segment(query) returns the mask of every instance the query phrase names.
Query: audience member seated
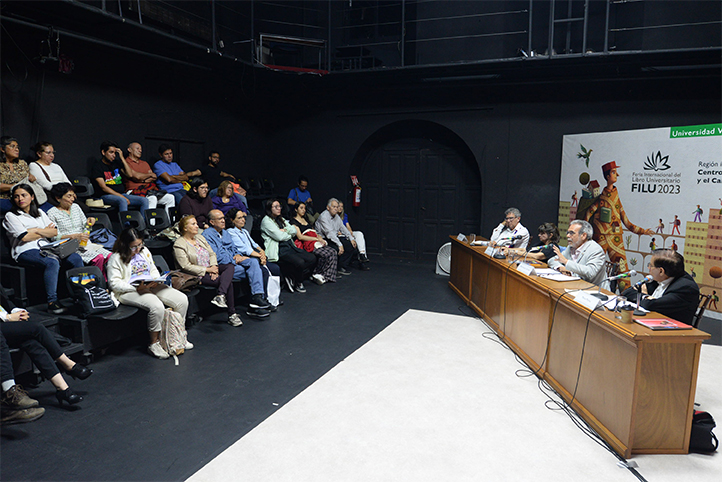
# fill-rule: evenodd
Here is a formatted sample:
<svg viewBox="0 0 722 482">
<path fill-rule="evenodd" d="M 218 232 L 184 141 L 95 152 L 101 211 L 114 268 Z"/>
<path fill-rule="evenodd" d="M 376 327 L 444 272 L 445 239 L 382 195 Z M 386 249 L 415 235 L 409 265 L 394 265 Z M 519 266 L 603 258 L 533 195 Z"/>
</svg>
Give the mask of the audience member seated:
<svg viewBox="0 0 722 482">
<path fill-rule="evenodd" d="M 142 215 L 149 206 L 148 200 L 144 197 L 125 193 L 125 187 L 123 183 L 122 174 L 127 174 L 127 166 L 121 150 L 116 143 L 109 141 L 103 141 L 100 146 L 101 159 L 93 164 L 90 173 L 90 178 L 94 180 L 99 188 L 98 193 L 105 204 L 115 207 L 122 213 L 127 211 L 129 206 L 139 207 Z M 115 158 L 117 154 L 121 159 Z"/>
<path fill-rule="evenodd" d="M 175 197 L 172 194 L 160 192 L 156 183 L 157 177 L 148 163 L 140 158 L 142 154 L 142 146 L 137 142 L 133 142 L 128 145 L 128 156 L 125 160 L 126 170 L 124 181 L 126 191 L 131 191 L 131 194 L 147 198 L 150 209 L 154 209 L 159 204 L 165 209 L 169 220 L 172 219 L 170 209 L 176 205 Z"/>
<path fill-rule="evenodd" d="M 308 184 L 308 180 L 305 176 L 301 175 L 298 180 L 298 184 L 296 188 L 292 189 L 289 193 L 287 200 L 287 204 L 291 209 L 295 209 L 295 204 L 298 202 L 305 202 L 308 216 L 312 224 L 316 222 L 320 213 L 315 212 L 312 198 L 310 193 L 307 189 Z"/>
<path fill-rule="evenodd" d="M 0 331 L 0 381 L 2 385 L 2 392 L 0 410 L 1 417 L 0 422 L 3 425 L 31 422 L 36 420 L 43 416 L 45 409 L 39 406 L 38 401 L 29 397 L 27 393 L 21 386 L 16 384 L 14 378 L 14 371 L 9 347 L 1 330 Z"/>
<path fill-rule="evenodd" d="M 221 157 L 218 151 L 213 150 L 209 152 L 208 160 L 199 167 L 200 174 L 208 182 L 210 190 L 213 192 L 218 189 L 221 183 L 226 180 L 235 181 L 236 177 L 229 173 L 223 171 L 219 166 Z"/>
<path fill-rule="evenodd" d="M 199 277 L 201 284 L 217 288 L 217 294 L 210 302 L 220 308 L 226 309 L 228 314 L 228 323 L 234 326 L 242 325 L 241 319 L 235 310 L 235 298 L 233 284 L 234 266 L 230 264 L 218 264 L 216 254 L 203 236 L 199 232 L 199 227 L 195 216 L 188 215 L 181 218 L 179 225 L 181 237 L 176 240 L 173 247 L 177 267 L 186 273 Z"/>
<path fill-rule="evenodd" d="M 268 261 L 265 251 L 252 238 L 249 232 L 245 227 L 247 217 L 246 213 L 233 207 L 226 215 L 226 226 L 229 226 L 228 232 L 231 236 L 234 245 L 241 255 L 253 258 L 257 258 L 260 265 L 268 268 L 268 271 L 262 268 L 264 279 L 263 283 L 265 296 L 268 300 L 268 294 L 267 290 L 268 282 L 267 277 L 269 271 L 271 275 L 281 277 L 282 275 L 280 267 L 275 263 Z M 270 310 L 275 311 L 276 307 L 272 306 Z"/>
<path fill-rule="evenodd" d="M 339 201 L 338 215 L 341 217 L 343 225 L 345 226 L 352 235 L 353 238 L 356 242 L 359 254 L 360 261 L 364 263 L 370 262 L 367 255 L 365 237 L 362 231 L 355 231 L 352 229 L 348 220 L 348 215 L 345 211 L 343 202 Z"/>
<path fill-rule="evenodd" d="M 317 234 L 309 220 L 306 211 L 306 204 L 298 201 L 295 205 L 295 217 L 290 220 L 291 224 L 296 227 L 296 246 L 306 251 L 311 252 L 318 258 L 317 263 L 312 279 L 319 285 L 328 282 L 335 282 L 337 278 L 338 255 L 335 249 L 331 248 L 326 241 Z"/>
<path fill-rule="evenodd" d="M 56 387 L 56 397 L 61 407 L 65 401 L 69 406 L 80 402 L 84 399 L 70 388 L 59 371 L 58 366 L 62 367 L 65 372 L 74 378 L 86 379 L 94 372 L 90 369 L 73 361 L 65 355 L 51 332 L 40 323 L 29 321 L 30 314 L 24 309 L 12 309 L 10 314 L 0 305 L 0 331 L 9 346 L 23 349 L 45 378 L 49 380 Z M 14 393 L 7 391 L 3 384 L 3 405 L 16 405 L 21 404 L 28 408 L 37 407 L 37 402 L 29 398 L 17 385 Z"/>
<path fill-rule="evenodd" d="M 199 177 L 195 177 L 190 180 L 190 189 L 187 193 L 181 200 L 178 205 L 178 212 L 180 216 L 192 215 L 196 217 L 197 222 L 202 229 L 206 229 L 209 227 L 208 220 L 208 213 L 215 208 L 211 199 L 208 195 L 208 185 L 205 180 Z"/>
<path fill-rule="evenodd" d="M 645 309 L 657 312 L 684 323 L 691 324 L 698 306 L 700 293 L 699 287 L 691 276 L 685 272 L 684 256 L 670 249 L 658 249 L 653 252 L 652 258 L 648 264 L 649 272 L 652 277 L 653 281 L 641 285 L 640 290 L 642 294 L 640 304 Z M 635 288 L 628 288 L 621 294 L 632 302 L 636 302 L 637 294 Z"/>
<path fill-rule="evenodd" d="M 265 299 L 264 278 L 258 258 L 245 256 L 238 250 L 234 244 L 230 233 L 226 230 L 225 217 L 221 211 L 213 209 L 209 214 L 210 227 L 202 233 L 216 254 L 219 264 L 234 264 L 234 279 L 239 280 L 247 276 L 251 289 L 250 309 L 263 310 L 259 315 L 267 317 L 267 311 L 271 306 Z M 253 312 L 247 313 L 252 316 Z"/>
<path fill-rule="evenodd" d="M 188 181 L 191 177 L 200 176 L 200 170 L 196 170 L 191 172 L 185 172 L 177 163 L 173 161 L 173 152 L 171 146 L 167 144 L 161 144 L 158 151 L 162 158 L 154 164 L 153 170 L 157 177 L 157 185 L 163 190 L 173 195 L 176 201 L 177 206 L 186 193 L 182 183 Z"/>
<path fill-rule="evenodd" d="M 56 153 L 52 144 L 48 142 L 41 142 L 36 145 L 34 150 L 38 160 L 29 164 L 29 171 L 36 179 L 36 186 L 40 186 L 47 198 L 45 203 L 40 202 L 42 199 L 38 190 L 34 189 L 38 202 L 43 210 L 47 212 L 53 205 L 54 199 L 49 194 L 54 185 L 62 182 L 67 183 L 71 183 L 61 166 L 53 162 Z"/>
<path fill-rule="evenodd" d="M 303 283 L 305 270 L 312 271 L 317 261 L 314 255 L 298 248 L 293 241 L 293 237 L 296 233 L 296 227 L 287 222 L 281 214 L 282 207 L 279 199 L 271 199 L 266 202 L 266 214 L 261 223 L 261 232 L 269 261 L 278 263 L 281 267 L 286 284 L 290 292 L 297 291 L 304 294 L 306 290 Z"/>
<path fill-rule="evenodd" d="M 150 342 L 147 352 L 160 359 L 165 359 L 170 356 L 162 347 L 160 341 L 160 330 L 166 306 L 179 313 L 185 321 L 188 307 L 188 300 L 185 294 L 163 283 L 142 281 L 132 285 L 134 277 L 145 276 L 155 279 L 160 276 L 149 249 L 144 246 L 141 234 L 134 228 L 126 228 L 120 235 L 113 248 L 113 254 L 107 264 L 108 283 L 113 294 L 120 303 L 138 307 L 149 312 L 147 317 Z M 193 344 L 189 342 L 185 345 L 186 350 L 193 349 Z"/>
<path fill-rule="evenodd" d="M 81 208 L 76 202 L 76 196 L 72 184 L 65 182 L 53 185 L 50 195 L 57 205 L 49 210 L 47 214 L 50 220 L 56 225 L 58 233 L 57 239 L 73 238 L 78 239 L 82 242 L 77 251 L 84 263 L 96 266 L 105 274 L 106 262 L 112 253 L 101 246 L 88 241 L 90 228 L 95 222 L 94 218 L 87 218 Z"/>
<path fill-rule="evenodd" d="M 50 219 L 46 213 L 39 209 L 32 188 L 27 184 L 18 184 L 12 188 L 11 192 L 13 207 L 6 215 L 3 224 L 12 246 L 12 257 L 20 265 L 43 268 L 44 272 L 44 281 L 47 297 L 48 311 L 54 314 L 60 314 L 66 311 L 57 301 L 57 287 L 61 263 L 70 267 L 83 267 L 83 259 L 75 252 L 62 261 L 50 254 L 42 255 L 40 249 L 43 245 L 51 243 L 58 234 L 56 226 Z"/>
<path fill-rule="evenodd" d="M 212 198 L 214 208 L 222 211 L 225 215 L 232 209 L 238 209 L 247 214 L 249 213 L 247 206 L 243 202 L 242 198 L 235 193 L 233 184 L 227 180 L 221 182 L 217 190 L 217 195 Z M 250 232 L 252 228 L 253 221 L 253 217 L 249 215 L 246 225 L 246 229 Z"/>
<path fill-rule="evenodd" d="M 25 161 L 20 159 L 19 144 L 16 138 L 8 136 L 4 136 L 0 138 L 0 212 L 9 212 L 13 207 L 10 192 L 13 186 L 21 182 L 28 182 L 32 183 L 37 180 L 29 171 L 29 167 Z"/>
<path fill-rule="evenodd" d="M 593 228 L 588 222 L 581 220 L 574 220 L 570 224 L 567 234 L 568 247 L 562 252 L 558 246 L 553 246 L 553 250 L 556 255 L 548 261 L 548 266 L 565 274 L 575 274 L 585 281 L 599 286 L 604 281 L 606 273 L 604 269 L 605 259 L 605 252 L 599 244 L 592 240 Z"/>
<path fill-rule="evenodd" d="M 517 209 L 512 207 L 505 211 L 505 220 L 496 227 L 493 231 L 490 240 L 492 245 L 501 247 L 526 248 L 530 237 L 528 230 L 520 223 L 521 217 L 521 212 Z"/>
<path fill-rule="evenodd" d="M 364 270 L 370 269 L 365 264 L 359 260 L 356 242 L 347 228 L 343 225 L 343 221 L 338 215 L 338 207 L 339 203 L 337 199 L 332 198 L 328 201 L 326 210 L 321 214 L 315 224 L 315 228 L 318 234 L 328 241 L 330 246 L 337 250 L 339 258 L 338 260 L 339 266 L 338 273 L 346 275 L 350 274 L 349 268 L 354 260 L 358 262 L 359 269 Z"/>
<path fill-rule="evenodd" d="M 527 246 L 527 248 L 502 248 L 502 251 L 505 255 L 510 252 L 514 253 L 519 256 L 522 256 L 526 259 L 533 259 L 545 262 L 556 255 L 553 249 L 556 245 L 557 249 L 560 236 L 559 231 L 556 225 L 552 223 L 544 223 L 538 227 L 538 234 L 539 242 L 532 246 Z"/>
</svg>

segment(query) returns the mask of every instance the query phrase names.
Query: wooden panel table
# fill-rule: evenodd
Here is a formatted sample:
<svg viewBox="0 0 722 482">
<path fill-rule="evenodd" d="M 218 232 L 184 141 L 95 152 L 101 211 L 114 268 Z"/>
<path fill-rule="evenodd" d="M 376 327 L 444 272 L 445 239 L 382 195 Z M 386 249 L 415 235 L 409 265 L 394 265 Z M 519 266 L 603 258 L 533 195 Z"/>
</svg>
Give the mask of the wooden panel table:
<svg viewBox="0 0 722 482">
<path fill-rule="evenodd" d="M 688 453 L 688 448 L 701 343 L 711 335 L 698 330 L 653 331 L 635 323 L 622 325 L 610 312 L 591 311 L 573 300 L 567 290 L 590 288 L 586 281 L 558 282 L 525 275 L 517 271 L 515 264 L 487 256 L 483 247 L 472 247 L 452 237 L 452 246 L 450 287 L 491 326 L 506 343 L 534 370 L 543 378 L 622 456 L 630 457 L 632 453 Z M 663 316 L 651 312 L 648 317 Z"/>
</svg>

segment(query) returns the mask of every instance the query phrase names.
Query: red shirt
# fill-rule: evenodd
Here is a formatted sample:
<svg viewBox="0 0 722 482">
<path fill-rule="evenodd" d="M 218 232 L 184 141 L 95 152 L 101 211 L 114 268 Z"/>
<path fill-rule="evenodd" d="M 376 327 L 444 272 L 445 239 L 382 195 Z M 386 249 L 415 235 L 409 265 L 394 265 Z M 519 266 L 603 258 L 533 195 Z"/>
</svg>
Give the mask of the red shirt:
<svg viewBox="0 0 722 482">
<path fill-rule="evenodd" d="M 153 174 L 152 170 L 148 163 L 142 160 L 135 161 L 131 158 L 127 156 L 126 161 L 130 168 L 139 173 Z M 124 182 L 126 190 L 134 190 L 148 183 L 135 182 L 131 180 L 126 178 Z"/>
</svg>

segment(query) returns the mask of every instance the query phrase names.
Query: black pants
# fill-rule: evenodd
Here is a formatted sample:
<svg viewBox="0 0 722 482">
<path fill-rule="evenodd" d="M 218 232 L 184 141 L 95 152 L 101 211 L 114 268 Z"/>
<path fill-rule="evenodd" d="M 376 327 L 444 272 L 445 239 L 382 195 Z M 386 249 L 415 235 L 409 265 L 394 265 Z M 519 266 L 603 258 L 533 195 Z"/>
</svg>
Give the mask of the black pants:
<svg viewBox="0 0 722 482">
<path fill-rule="evenodd" d="M 339 237 L 344 249 L 344 253 L 339 255 L 338 260 L 338 265 L 344 269 L 348 269 L 354 260 L 358 260 L 358 250 L 353 246 L 348 238 L 344 237 Z M 328 245 L 334 248 L 338 253 L 339 249 L 338 247 L 334 242 L 330 241 Z"/>
<path fill-rule="evenodd" d="M 317 262 L 316 256 L 311 253 L 299 249 L 295 249 L 283 244 L 279 245 L 279 259 L 278 263 L 285 276 L 291 277 L 295 283 L 302 283 L 305 276 L 306 272 L 311 273 Z"/>
<path fill-rule="evenodd" d="M 4 383 L 6 381 L 14 379 L 14 372 L 10 353 L 10 349 L 6 341 L 2 331 L 0 331 L 0 382 Z"/>
<path fill-rule="evenodd" d="M 0 323 L 0 329 L 7 343 L 10 347 L 23 349 L 28 355 L 41 372 L 45 378 L 50 379 L 59 373 L 55 361 L 64 353 L 54 337 L 49 330 L 39 323 L 28 321 L 24 322 L 8 322 Z M 3 367 L 3 381 L 5 376 L 5 370 Z M 3 366 L 5 365 L 3 358 Z"/>
</svg>

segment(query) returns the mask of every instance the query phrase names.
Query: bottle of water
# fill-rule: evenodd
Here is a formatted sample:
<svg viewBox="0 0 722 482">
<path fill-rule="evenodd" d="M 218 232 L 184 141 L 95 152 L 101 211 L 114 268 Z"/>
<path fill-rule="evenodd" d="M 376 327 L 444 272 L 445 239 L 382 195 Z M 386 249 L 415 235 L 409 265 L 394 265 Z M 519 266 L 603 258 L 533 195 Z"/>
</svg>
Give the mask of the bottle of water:
<svg viewBox="0 0 722 482">
<path fill-rule="evenodd" d="M 91 223 L 91 219 L 94 221 L 94 218 L 91 218 L 86 222 L 86 223 L 85 227 L 83 231 L 83 235 L 89 235 L 93 226 L 94 222 L 92 222 Z M 80 243 L 78 244 L 82 247 L 86 247 L 89 240 L 85 239 L 81 239 Z"/>
</svg>

